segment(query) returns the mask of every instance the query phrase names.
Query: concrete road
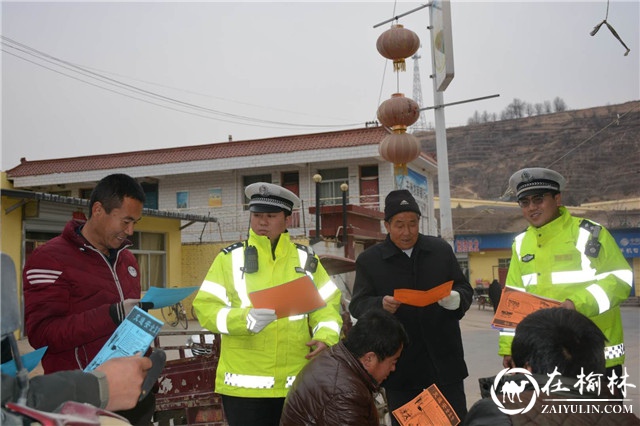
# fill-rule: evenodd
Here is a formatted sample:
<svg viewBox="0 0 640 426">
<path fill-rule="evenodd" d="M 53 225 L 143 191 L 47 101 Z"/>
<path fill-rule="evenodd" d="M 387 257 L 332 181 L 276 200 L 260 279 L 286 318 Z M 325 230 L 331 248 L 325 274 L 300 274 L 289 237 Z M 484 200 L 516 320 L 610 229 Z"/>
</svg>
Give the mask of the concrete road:
<svg viewBox="0 0 640 426">
<path fill-rule="evenodd" d="M 477 378 L 494 376 L 503 369 L 501 357 L 497 356 L 498 344 L 498 332 L 492 329 L 490 325 L 493 315 L 492 308 L 481 309 L 474 303 L 461 322 L 465 358 L 469 372 L 469 376 L 465 381 L 465 390 L 469 407 L 480 398 L 480 390 Z M 627 397 L 633 405 L 633 413 L 640 416 L 640 307 L 634 306 L 621 307 L 624 331 L 626 354 L 625 366 L 629 375 L 627 382 L 636 386 L 627 388 Z"/>
</svg>

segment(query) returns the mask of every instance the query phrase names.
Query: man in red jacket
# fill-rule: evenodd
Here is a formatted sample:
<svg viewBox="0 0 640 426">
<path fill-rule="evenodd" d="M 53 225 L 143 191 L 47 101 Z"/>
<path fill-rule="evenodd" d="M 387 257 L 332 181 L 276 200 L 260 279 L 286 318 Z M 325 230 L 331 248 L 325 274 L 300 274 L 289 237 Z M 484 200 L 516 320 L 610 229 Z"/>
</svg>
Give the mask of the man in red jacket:
<svg viewBox="0 0 640 426">
<path fill-rule="evenodd" d="M 127 238 L 134 234 L 134 225 L 141 219 L 145 195 L 141 186 L 132 177 L 122 174 L 113 174 L 102 179 L 96 186 L 91 195 L 87 221 L 72 220 L 68 222 L 62 234 L 36 249 L 27 259 L 23 272 L 23 282 L 25 302 L 25 324 L 30 345 L 36 348 L 49 346 L 41 362 L 46 374 L 64 370 L 84 369 L 95 356 L 125 317 L 139 302 L 141 292 L 139 267 L 133 254 L 127 249 L 131 244 Z M 141 411 L 153 412 L 154 398 L 145 398 L 142 403 L 153 405 Z M 125 415 L 134 425 L 139 419 Z"/>
</svg>

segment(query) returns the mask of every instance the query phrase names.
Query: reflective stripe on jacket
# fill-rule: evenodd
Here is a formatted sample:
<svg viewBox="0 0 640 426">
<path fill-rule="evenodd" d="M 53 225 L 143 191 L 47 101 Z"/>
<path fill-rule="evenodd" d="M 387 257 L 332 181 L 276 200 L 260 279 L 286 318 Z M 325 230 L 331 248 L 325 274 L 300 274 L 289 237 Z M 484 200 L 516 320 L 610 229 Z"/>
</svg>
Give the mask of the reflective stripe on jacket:
<svg viewBox="0 0 640 426">
<path fill-rule="evenodd" d="M 340 312 L 341 293 L 320 264 L 314 274 L 303 270 L 309 253 L 302 247 L 298 249 L 286 232 L 281 235 L 274 251 L 268 238 L 251 232 L 247 244 L 256 247 L 258 254 L 258 271 L 253 273 L 243 273 L 244 259 L 244 245 L 237 244 L 219 254 L 214 260 L 193 303 L 201 325 L 207 329 L 222 335 L 220 360 L 217 368 L 216 393 L 244 397 L 285 397 L 297 374 L 307 362 L 305 356 L 310 352 L 306 343 L 313 339 L 332 345 L 338 342 L 342 323 Z M 247 330 L 247 315 L 252 306 L 248 293 L 283 284 L 300 277 L 306 273 L 312 278 L 326 306 L 309 314 L 277 319 L 255 335 Z"/>
<path fill-rule="evenodd" d="M 572 216 L 565 207 L 560 207 L 561 216 L 540 228 L 529 226 L 526 231 L 515 238 L 513 245 L 511 262 L 507 276 L 506 285 L 524 290 L 530 293 L 560 301 L 570 299 L 578 311 L 590 318 L 603 332 L 608 340 L 605 349 L 607 367 L 622 364 L 624 360 L 623 332 L 619 304 L 629 296 L 633 280 L 631 268 L 610 233 L 602 226 L 597 239 L 600 244 L 599 254 L 595 257 L 586 256 L 586 246 L 592 235 L 588 230 L 580 226 L 584 219 Z M 499 355 L 510 355 L 513 331 L 506 330 L 500 334 L 499 345 Z"/>
</svg>

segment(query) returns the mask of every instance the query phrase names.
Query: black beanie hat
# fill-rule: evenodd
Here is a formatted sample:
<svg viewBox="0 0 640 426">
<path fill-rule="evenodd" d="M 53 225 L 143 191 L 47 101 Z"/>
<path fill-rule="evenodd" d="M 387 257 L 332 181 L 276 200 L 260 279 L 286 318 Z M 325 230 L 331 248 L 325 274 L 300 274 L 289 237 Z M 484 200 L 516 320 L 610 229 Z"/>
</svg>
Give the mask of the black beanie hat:
<svg viewBox="0 0 640 426">
<path fill-rule="evenodd" d="M 389 222 L 392 217 L 397 214 L 402 212 L 409 211 L 417 213 L 420 217 L 421 214 L 420 209 L 416 201 L 410 192 L 405 189 L 400 190 L 395 190 L 390 192 L 385 199 L 385 221 Z"/>
</svg>

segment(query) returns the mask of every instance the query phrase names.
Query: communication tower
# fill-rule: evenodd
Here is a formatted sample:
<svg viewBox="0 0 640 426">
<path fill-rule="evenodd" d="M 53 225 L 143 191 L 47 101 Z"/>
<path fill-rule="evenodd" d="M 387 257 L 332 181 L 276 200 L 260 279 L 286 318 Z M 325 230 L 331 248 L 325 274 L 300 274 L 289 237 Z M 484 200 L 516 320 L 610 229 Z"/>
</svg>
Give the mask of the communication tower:
<svg viewBox="0 0 640 426">
<path fill-rule="evenodd" d="M 418 104 L 420 109 L 424 108 L 423 101 L 421 83 L 419 65 L 419 59 L 422 57 L 416 53 L 411 57 L 414 61 L 413 74 L 413 92 L 412 96 L 414 101 Z M 427 124 L 425 116 L 425 111 L 420 111 L 419 119 L 411 126 L 407 129 L 412 133 L 419 131 L 427 131 Z"/>
</svg>

